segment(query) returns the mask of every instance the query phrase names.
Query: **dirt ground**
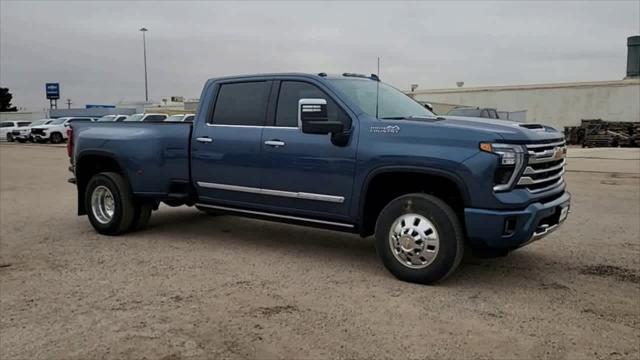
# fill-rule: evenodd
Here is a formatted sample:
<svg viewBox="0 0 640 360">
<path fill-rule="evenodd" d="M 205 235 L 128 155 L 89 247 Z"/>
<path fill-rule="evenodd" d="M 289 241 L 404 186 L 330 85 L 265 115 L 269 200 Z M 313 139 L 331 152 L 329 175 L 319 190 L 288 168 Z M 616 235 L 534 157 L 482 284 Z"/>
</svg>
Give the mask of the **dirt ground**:
<svg viewBox="0 0 640 360">
<path fill-rule="evenodd" d="M 640 359 L 640 175 L 634 171 L 610 173 L 568 172 L 566 178 L 573 196 L 572 213 L 563 227 L 550 236 L 503 258 L 485 260 L 466 258 L 456 273 L 440 286 L 422 286 L 401 282 L 392 277 L 377 260 L 372 239 L 327 231 L 228 216 L 210 217 L 190 208 L 162 208 L 153 215 L 149 229 L 119 237 L 103 237 L 94 232 L 86 218 L 75 216 L 75 188 L 66 182 L 68 161 L 63 147 L 8 144 L 0 145 L 0 359 L 88 359 L 295 358 L 487 358 Z M 601 166 L 588 165 L 595 170 L 606 169 L 604 157 Z M 628 166 L 636 167 L 633 155 Z"/>
</svg>

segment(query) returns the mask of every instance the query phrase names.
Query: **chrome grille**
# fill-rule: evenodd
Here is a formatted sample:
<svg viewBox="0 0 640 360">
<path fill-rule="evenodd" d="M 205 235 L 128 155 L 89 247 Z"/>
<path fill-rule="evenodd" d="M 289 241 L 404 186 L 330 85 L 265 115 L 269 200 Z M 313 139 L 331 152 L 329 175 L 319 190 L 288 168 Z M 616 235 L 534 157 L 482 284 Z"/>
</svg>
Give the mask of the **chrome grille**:
<svg viewBox="0 0 640 360">
<path fill-rule="evenodd" d="M 564 140 L 556 142 L 541 144 L 527 144 L 527 160 L 525 168 L 517 183 L 518 187 L 525 188 L 534 193 L 548 190 L 560 185 L 564 182 L 563 178 L 566 154 L 566 142 Z"/>
</svg>

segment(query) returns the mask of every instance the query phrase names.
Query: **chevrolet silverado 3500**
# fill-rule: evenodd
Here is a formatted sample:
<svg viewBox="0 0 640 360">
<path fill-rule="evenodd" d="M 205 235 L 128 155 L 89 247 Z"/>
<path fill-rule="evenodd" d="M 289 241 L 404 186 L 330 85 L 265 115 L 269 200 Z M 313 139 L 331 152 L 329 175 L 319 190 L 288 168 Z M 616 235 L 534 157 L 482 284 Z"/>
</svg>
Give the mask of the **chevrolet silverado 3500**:
<svg viewBox="0 0 640 360">
<path fill-rule="evenodd" d="M 142 228 L 162 201 L 170 206 L 189 205 L 207 212 L 228 213 L 358 233 L 364 237 L 375 234 L 376 250 L 387 269 L 401 280 L 430 284 L 444 279 L 457 267 L 466 248 L 485 253 L 502 255 L 551 233 L 566 219 L 571 201 L 563 179 L 566 149 L 563 135 L 551 127 L 489 119 L 437 116 L 398 90 L 381 82 L 378 77 L 346 73 L 338 76 L 315 74 L 271 74 L 217 78 L 206 81 L 194 123 L 72 123 L 69 133 L 68 149 L 78 195 L 78 215 L 85 215 L 100 234 L 115 235 Z"/>
</svg>

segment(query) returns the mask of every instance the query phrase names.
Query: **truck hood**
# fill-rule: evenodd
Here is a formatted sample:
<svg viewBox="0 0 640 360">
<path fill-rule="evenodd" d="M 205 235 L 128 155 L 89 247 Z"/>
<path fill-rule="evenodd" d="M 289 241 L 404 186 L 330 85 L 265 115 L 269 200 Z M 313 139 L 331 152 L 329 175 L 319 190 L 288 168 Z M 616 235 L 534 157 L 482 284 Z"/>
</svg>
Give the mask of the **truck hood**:
<svg viewBox="0 0 640 360">
<path fill-rule="evenodd" d="M 518 143 L 529 142 L 543 142 L 547 140 L 555 140 L 563 138 L 563 134 L 552 127 L 534 123 L 522 123 L 505 120 L 482 118 L 450 116 L 441 116 L 445 119 L 438 122 L 443 126 L 454 128 L 462 128 L 470 130 L 475 130 L 494 133 L 508 142 Z"/>
</svg>

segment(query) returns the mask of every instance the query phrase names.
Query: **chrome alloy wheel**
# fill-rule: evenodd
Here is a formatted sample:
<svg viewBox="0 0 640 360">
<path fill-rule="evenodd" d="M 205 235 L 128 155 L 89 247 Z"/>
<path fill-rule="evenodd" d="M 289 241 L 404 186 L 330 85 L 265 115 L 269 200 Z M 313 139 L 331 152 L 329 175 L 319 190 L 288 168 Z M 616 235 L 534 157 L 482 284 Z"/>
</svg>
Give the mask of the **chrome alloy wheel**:
<svg viewBox="0 0 640 360">
<path fill-rule="evenodd" d="M 106 186 L 100 185 L 95 188 L 92 193 L 91 198 L 91 204 L 92 212 L 94 216 L 100 223 L 105 224 L 109 223 L 112 219 L 114 214 L 115 206 L 115 201 L 112 193 Z"/>
<path fill-rule="evenodd" d="M 389 245 L 393 254 L 398 261 L 405 266 L 412 269 L 421 269 L 430 265 L 436 257 L 439 249 L 439 238 L 437 230 L 433 223 L 423 216 L 413 213 L 400 215 L 393 223 L 389 235 Z"/>
</svg>

